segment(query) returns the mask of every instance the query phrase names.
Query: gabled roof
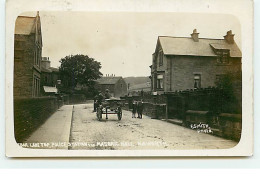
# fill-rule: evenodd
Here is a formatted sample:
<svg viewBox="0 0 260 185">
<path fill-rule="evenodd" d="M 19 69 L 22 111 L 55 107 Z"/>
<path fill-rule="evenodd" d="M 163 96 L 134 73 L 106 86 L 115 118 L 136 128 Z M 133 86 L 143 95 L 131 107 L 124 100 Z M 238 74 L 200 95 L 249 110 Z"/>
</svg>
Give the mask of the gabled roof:
<svg viewBox="0 0 260 185">
<path fill-rule="evenodd" d="M 224 39 L 217 39 L 199 38 L 199 42 L 195 42 L 192 38 L 184 37 L 176 37 L 164 36 L 160 36 L 159 35 L 157 44 L 160 44 L 165 55 L 181 55 L 202 56 L 217 56 L 211 47 L 217 46 L 216 47 L 216 48 L 229 49 L 230 51 L 230 56 L 233 57 L 241 57 L 242 55 L 240 50 L 236 44 L 237 43 L 230 44 Z M 157 49 L 159 47 L 158 46 L 155 48 Z"/>
<path fill-rule="evenodd" d="M 36 17 L 19 16 L 18 16 L 16 20 L 15 27 L 15 34 L 30 35 L 31 33 L 35 33 L 35 29 L 36 25 L 35 26 L 36 21 Z"/>
<path fill-rule="evenodd" d="M 101 77 L 100 79 L 96 80 L 97 83 L 102 84 L 110 85 L 115 84 L 119 81 L 118 80 L 122 78 L 123 77 L 120 76 L 116 77 Z"/>
</svg>

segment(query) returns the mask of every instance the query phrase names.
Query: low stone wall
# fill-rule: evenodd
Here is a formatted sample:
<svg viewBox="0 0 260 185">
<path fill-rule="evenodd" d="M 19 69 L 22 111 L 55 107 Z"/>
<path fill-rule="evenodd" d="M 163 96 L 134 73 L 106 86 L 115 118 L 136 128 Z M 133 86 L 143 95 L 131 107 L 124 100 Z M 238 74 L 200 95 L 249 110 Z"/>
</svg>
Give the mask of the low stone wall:
<svg viewBox="0 0 260 185">
<path fill-rule="evenodd" d="M 239 141 L 241 136 L 242 126 L 242 115 L 240 114 L 233 114 L 223 113 L 219 115 L 219 119 L 220 127 L 223 137 L 234 140 Z"/>
<path fill-rule="evenodd" d="M 58 101 L 56 97 L 43 97 L 39 98 L 24 98 L 14 99 L 14 124 L 15 138 L 17 142 L 22 142 L 34 131 L 48 119 L 58 108 Z"/>
<path fill-rule="evenodd" d="M 148 116 L 152 118 L 153 119 L 165 119 L 166 115 L 166 104 L 156 104 L 148 102 L 143 102 L 143 114 Z M 122 108 L 125 110 L 132 111 L 131 107 L 129 107 L 128 101 L 127 103 L 124 103 L 124 106 Z"/>
<path fill-rule="evenodd" d="M 184 126 L 191 128 L 191 124 L 197 124 L 195 125 L 202 124 L 207 124 L 211 129 L 213 131 L 213 135 L 237 141 L 239 141 L 241 136 L 242 124 L 242 115 L 240 114 L 235 114 L 223 113 L 215 115 L 211 114 L 207 111 L 200 111 L 188 110 L 186 113 L 186 117 L 185 121 L 183 125 Z"/>
<path fill-rule="evenodd" d="M 85 103 L 86 102 L 86 98 L 84 94 L 73 94 L 69 96 L 69 103 L 72 104 L 78 104 Z"/>
</svg>

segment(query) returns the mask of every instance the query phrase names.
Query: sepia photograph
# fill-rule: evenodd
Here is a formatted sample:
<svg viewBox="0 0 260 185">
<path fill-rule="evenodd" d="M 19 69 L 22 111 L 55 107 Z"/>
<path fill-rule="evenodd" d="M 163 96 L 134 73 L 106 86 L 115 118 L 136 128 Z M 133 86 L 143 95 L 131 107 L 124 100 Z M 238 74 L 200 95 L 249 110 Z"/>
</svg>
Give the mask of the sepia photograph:
<svg viewBox="0 0 260 185">
<path fill-rule="evenodd" d="M 20 147 L 33 149 L 94 150 L 183 150 L 206 149 L 229 149 L 236 146 L 240 140 L 242 128 L 242 68 L 241 33 L 240 23 L 235 16 L 224 14 L 171 13 L 110 12 L 35 11 L 21 13 L 15 21 L 14 36 L 14 74 L 13 89 L 14 111 L 14 129 L 15 139 Z"/>
</svg>

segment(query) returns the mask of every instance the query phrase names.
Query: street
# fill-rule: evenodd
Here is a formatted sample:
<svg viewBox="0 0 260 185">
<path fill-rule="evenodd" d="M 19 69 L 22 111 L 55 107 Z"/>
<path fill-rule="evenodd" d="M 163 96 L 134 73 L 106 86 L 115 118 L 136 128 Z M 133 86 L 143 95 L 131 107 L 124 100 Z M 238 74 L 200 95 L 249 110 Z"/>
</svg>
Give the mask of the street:
<svg viewBox="0 0 260 185">
<path fill-rule="evenodd" d="M 93 106 L 92 102 L 87 104 L 82 104 L 74 105 L 74 110 L 72 120 L 70 136 L 69 140 L 71 144 L 68 148 L 70 150 L 79 150 L 83 149 L 90 150 L 122 150 L 128 149 L 132 150 L 147 149 L 202 149 L 222 149 L 235 147 L 234 146 L 238 143 L 233 141 L 203 133 L 199 133 L 195 130 L 194 130 L 160 120 L 152 119 L 143 115 L 143 119 L 133 118 L 131 112 L 123 110 L 123 116 L 121 121 L 118 122 L 117 115 L 108 115 L 108 120 L 106 120 L 104 114 L 102 121 L 98 121 L 96 117 L 96 113 L 93 112 Z"/>
</svg>

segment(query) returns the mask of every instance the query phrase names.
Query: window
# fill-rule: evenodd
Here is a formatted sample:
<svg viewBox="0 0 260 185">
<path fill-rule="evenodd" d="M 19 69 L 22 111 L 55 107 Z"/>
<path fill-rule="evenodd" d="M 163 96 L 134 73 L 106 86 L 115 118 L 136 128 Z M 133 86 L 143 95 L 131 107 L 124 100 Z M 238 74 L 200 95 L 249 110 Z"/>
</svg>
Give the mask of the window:
<svg viewBox="0 0 260 185">
<path fill-rule="evenodd" d="M 38 78 L 35 74 L 33 77 L 33 87 L 32 91 L 33 89 L 32 95 L 33 97 L 37 97 L 40 96 L 40 78 Z"/>
<path fill-rule="evenodd" d="M 41 57 L 41 50 L 40 47 L 39 49 L 37 45 L 36 48 L 34 52 L 34 65 L 38 66 L 40 69 Z"/>
<path fill-rule="evenodd" d="M 228 64 L 229 62 L 229 58 L 230 54 L 228 50 L 221 50 L 223 51 L 218 51 L 217 54 L 218 55 L 217 62 L 223 64 Z"/>
<path fill-rule="evenodd" d="M 163 79 L 163 75 L 161 74 L 159 75 L 157 75 L 157 89 L 163 89 L 164 87 Z"/>
<path fill-rule="evenodd" d="M 161 50 L 159 53 L 159 66 L 162 66 L 163 64 L 163 52 Z"/>
<path fill-rule="evenodd" d="M 201 75 L 199 74 L 194 74 L 194 87 L 195 89 L 200 88 L 201 88 Z"/>
<path fill-rule="evenodd" d="M 38 57 L 38 51 L 39 50 L 35 49 L 34 54 L 34 64 L 37 65 Z"/>
<path fill-rule="evenodd" d="M 225 77 L 225 74 L 218 74 L 217 76 L 216 74 L 216 79 L 215 83 L 217 86 L 221 85 L 221 81 L 222 83 Z"/>
<path fill-rule="evenodd" d="M 223 54 L 221 58 L 221 63 L 229 63 L 228 57 L 228 53 L 227 52 L 223 52 Z"/>
</svg>

